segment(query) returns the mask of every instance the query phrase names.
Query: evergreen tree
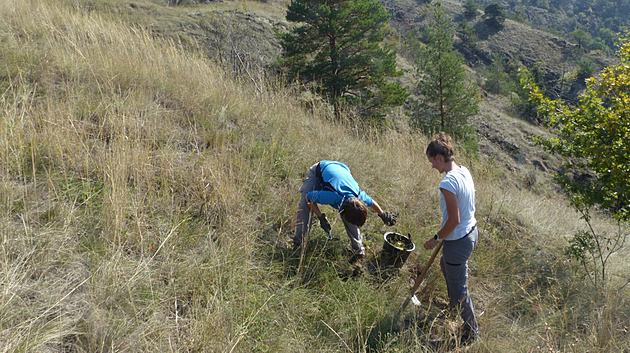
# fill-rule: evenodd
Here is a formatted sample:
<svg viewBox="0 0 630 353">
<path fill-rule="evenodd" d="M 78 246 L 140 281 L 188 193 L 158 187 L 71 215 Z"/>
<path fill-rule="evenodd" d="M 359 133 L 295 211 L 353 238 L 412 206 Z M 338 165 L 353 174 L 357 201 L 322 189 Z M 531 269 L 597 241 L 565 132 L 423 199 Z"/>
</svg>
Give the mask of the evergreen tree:
<svg viewBox="0 0 630 353">
<path fill-rule="evenodd" d="M 464 46 L 470 48 L 474 48 L 475 44 L 477 41 L 477 34 L 475 28 L 467 22 L 460 22 L 457 26 L 457 33 L 461 40 Z"/>
<path fill-rule="evenodd" d="M 506 15 L 504 11 L 504 7 L 499 3 L 493 2 L 486 6 L 484 9 L 486 20 L 490 26 L 497 28 L 502 28 L 504 22 L 506 18 Z"/>
<path fill-rule="evenodd" d="M 428 26 L 424 34 L 426 45 L 419 48 L 419 63 L 420 72 L 417 90 L 419 98 L 415 105 L 412 123 L 426 133 L 431 134 L 437 131 L 443 131 L 455 136 L 462 140 L 472 141 L 472 129 L 466 120 L 478 112 L 478 94 L 476 88 L 467 82 L 465 70 L 463 66 L 464 62 L 461 56 L 454 48 L 454 31 L 452 21 L 446 16 L 438 2 L 433 6 L 432 19 L 433 23 Z"/>
<path fill-rule="evenodd" d="M 468 19 L 472 19 L 476 17 L 478 13 L 479 6 L 476 0 L 466 0 L 464 4 L 464 16 Z"/>
<path fill-rule="evenodd" d="M 389 108 L 402 105 L 409 95 L 399 82 L 393 82 L 390 78 L 402 75 L 397 69 L 395 51 L 381 43 L 384 39 L 384 28 L 390 17 L 380 2 L 373 0 L 292 0 L 288 8 L 286 19 L 297 24 L 290 32 L 279 34 L 283 51 L 282 63 L 288 68 L 288 74 L 292 78 L 317 84 L 315 90 L 329 100 L 335 108 L 335 117 L 340 117 L 341 108 L 345 105 L 355 106 L 364 118 L 382 118 Z"/>
<path fill-rule="evenodd" d="M 592 41 L 592 39 L 590 35 L 585 31 L 581 29 L 578 29 L 570 34 L 571 38 L 575 40 L 579 48 L 585 48 L 589 46 Z"/>
</svg>

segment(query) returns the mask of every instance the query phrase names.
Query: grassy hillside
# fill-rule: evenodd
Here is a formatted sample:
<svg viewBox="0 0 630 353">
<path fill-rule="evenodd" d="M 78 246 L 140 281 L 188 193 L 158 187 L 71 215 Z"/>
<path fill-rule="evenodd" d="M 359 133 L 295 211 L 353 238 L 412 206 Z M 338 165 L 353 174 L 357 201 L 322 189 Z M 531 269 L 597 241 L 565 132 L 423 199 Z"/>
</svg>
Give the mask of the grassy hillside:
<svg viewBox="0 0 630 353">
<path fill-rule="evenodd" d="M 331 121 L 331 112 L 319 105 L 304 106 L 297 93 L 269 80 L 239 82 L 199 53 L 185 50 L 178 44 L 155 39 L 151 31 L 133 28 L 98 6 L 76 6 L 76 1 L 8 0 L 0 3 L 0 245 L 0 352 L 445 352 L 443 339 L 456 336 L 459 320 L 444 310 L 445 286 L 436 265 L 422 293 L 422 306 L 399 310 L 416 275 L 431 254 L 417 249 L 400 272 L 386 280 L 369 271 L 348 279 L 348 243 L 341 222 L 333 218 L 333 241 L 315 227 L 305 254 L 294 254 L 289 247 L 302 177 L 309 166 L 319 159 L 337 159 L 348 163 L 359 182 L 386 210 L 400 212 L 397 232 L 410 233 L 418 246 L 437 229 L 440 219 L 437 207 L 438 176 L 424 157 L 425 137 L 403 132 L 373 131 L 362 126 Z M 470 285 L 483 337 L 469 351 L 488 352 L 540 351 L 617 352 L 630 349 L 628 293 L 594 293 L 564 255 L 565 237 L 584 227 L 562 198 L 550 193 L 543 197 L 507 182 L 510 171 L 489 160 L 458 156 L 458 161 L 470 167 L 476 180 L 480 242 L 472 258 Z M 386 227 L 372 214 L 364 229 L 370 260 L 378 255 Z"/>
<path fill-rule="evenodd" d="M 515 93 L 517 79 L 514 70 L 519 62 L 546 71 L 544 84 L 549 91 L 560 92 L 573 100 L 584 87 L 584 82 L 577 77 L 576 59 L 580 57 L 587 58 L 595 71 L 610 63 L 610 59 L 594 53 L 582 53 L 576 46 L 559 37 L 508 19 L 500 31 L 487 27 L 480 15 L 469 22 L 478 34 L 474 45 L 464 45 L 459 38 L 456 46 L 466 59 L 469 77 L 479 84 L 485 98 L 480 103 L 480 113 L 470 121 L 480 136 L 478 143 L 483 154 L 492 155 L 511 171 L 517 184 L 534 182 L 539 186 L 549 181 L 547 170 L 556 170 L 559 165 L 556 159 L 534 146 L 527 136 L 533 133 L 544 134 L 544 130 L 534 124 L 517 122 L 516 119 L 535 120 L 535 117 L 524 116 L 516 117 L 522 97 Z M 274 29 L 284 31 L 291 25 L 284 19 L 287 3 L 283 0 L 264 1 L 233 1 L 215 2 L 185 1 L 179 6 L 168 6 L 166 0 L 139 0 L 132 2 L 121 0 L 101 0 L 93 2 L 75 3 L 76 7 L 84 11 L 97 12 L 107 18 L 114 18 L 144 28 L 154 36 L 175 41 L 185 47 L 198 49 L 205 56 L 217 61 L 226 72 L 244 77 L 258 85 L 264 85 L 265 71 L 274 70 L 272 63 L 280 54 L 279 40 L 274 36 Z M 418 33 L 427 26 L 430 16 L 425 5 L 413 0 L 382 1 L 392 15 L 388 32 L 389 41 L 398 48 L 398 67 L 405 73 L 400 79 L 411 91 L 417 82 L 416 54 L 406 47 L 404 38 L 408 32 Z M 461 1 L 443 0 L 443 8 L 456 23 L 463 21 L 463 7 Z M 408 111 L 402 110 L 387 118 L 398 126 L 406 127 Z M 498 70 L 505 75 L 500 83 L 490 70 Z"/>
</svg>

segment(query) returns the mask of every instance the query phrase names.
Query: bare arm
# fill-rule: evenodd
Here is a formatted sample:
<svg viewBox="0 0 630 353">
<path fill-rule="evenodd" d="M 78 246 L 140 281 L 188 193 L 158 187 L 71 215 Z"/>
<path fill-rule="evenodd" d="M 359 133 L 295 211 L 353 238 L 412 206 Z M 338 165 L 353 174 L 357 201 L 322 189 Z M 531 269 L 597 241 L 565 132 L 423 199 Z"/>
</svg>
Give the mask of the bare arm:
<svg viewBox="0 0 630 353">
<path fill-rule="evenodd" d="M 376 212 L 379 216 L 383 214 L 383 211 L 377 202 L 373 200 L 373 202 L 372 206 L 370 206 L 371 209 Z"/>
<path fill-rule="evenodd" d="M 320 217 L 322 214 L 318 207 L 317 203 L 316 203 L 309 201 L 307 196 L 305 196 L 306 201 L 309 207 L 314 214 L 318 217 Z"/>
<path fill-rule="evenodd" d="M 447 220 L 444 225 L 437 233 L 440 240 L 452 233 L 460 222 L 460 218 L 458 200 L 456 195 L 449 191 L 442 188 L 440 190 L 444 196 L 445 201 L 447 210 L 448 216 Z M 438 244 L 439 244 L 439 240 L 432 238 L 425 242 L 424 247 L 429 250 L 433 248 Z"/>
</svg>

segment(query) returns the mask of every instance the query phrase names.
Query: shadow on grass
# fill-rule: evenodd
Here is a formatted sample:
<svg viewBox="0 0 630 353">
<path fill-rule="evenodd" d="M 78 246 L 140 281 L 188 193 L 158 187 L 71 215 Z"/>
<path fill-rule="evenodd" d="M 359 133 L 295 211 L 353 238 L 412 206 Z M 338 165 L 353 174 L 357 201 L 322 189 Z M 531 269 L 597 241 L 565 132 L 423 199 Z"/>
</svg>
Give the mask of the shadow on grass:
<svg viewBox="0 0 630 353">
<path fill-rule="evenodd" d="M 347 239 L 329 238 L 325 235 L 314 232 L 304 246 L 296 249 L 292 249 L 290 237 L 282 239 L 278 237 L 278 233 L 273 234 L 274 238 L 269 237 L 260 254 L 270 262 L 277 271 L 277 275 L 292 286 L 303 286 L 316 288 L 332 280 L 333 276 L 345 281 L 351 281 L 355 279 L 370 282 L 384 291 L 398 278 L 405 263 L 393 260 L 381 251 L 368 251 L 368 257 L 360 263 L 352 263 L 353 254 L 349 247 Z M 383 303 L 387 308 L 374 324 L 360 328 L 368 352 L 410 351 L 447 352 L 456 346 L 447 331 L 436 333 L 436 327 L 443 327 L 445 321 L 443 308 L 435 303 L 427 304 L 428 297 L 422 298 L 423 304 L 419 307 L 412 304 L 408 296 L 393 292 L 389 303 Z M 329 327 L 322 326 L 320 330 L 329 331 Z M 412 346 L 414 350 L 408 350 Z"/>
<path fill-rule="evenodd" d="M 448 304 L 438 297 L 434 297 L 429 293 L 422 295 L 418 293 L 420 305 L 413 304 L 410 295 L 394 295 L 387 304 L 390 309 L 389 313 L 380 317 L 371 329 L 365 331 L 367 352 L 391 352 L 395 351 L 408 352 L 461 352 L 464 347 L 460 342 L 461 338 L 459 331 L 461 325 L 458 314 L 454 311 L 448 309 Z"/>
<path fill-rule="evenodd" d="M 308 240 L 301 247 L 293 248 L 290 239 L 279 239 L 277 233 L 273 234 L 276 238 L 271 241 L 271 237 L 267 238 L 267 245 L 260 254 L 279 267 L 281 271 L 281 276 L 286 280 L 292 280 L 301 285 L 315 283 L 334 271 L 344 282 L 364 275 L 368 280 L 381 285 L 397 277 L 404 263 L 387 255 L 382 251 L 369 253 L 365 259 L 358 261 L 350 248 L 347 240 L 336 237 L 330 238 L 318 234 L 318 232 L 313 232 Z"/>
<path fill-rule="evenodd" d="M 384 317 L 375 325 L 376 329 L 369 331 L 367 346 L 367 352 L 401 351 L 418 352 L 460 352 L 463 346 L 457 333 L 445 329 L 445 322 L 449 320 L 445 311 L 435 307 L 415 306 L 406 299 L 401 305 L 399 309 Z"/>
<path fill-rule="evenodd" d="M 352 252 L 346 248 L 346 244 L 341 239 L 337 238 L 330 239 L 327 237 L 315 236 L 311 236 L 309 240 L 300 247 L 294 249 L 290 244 L 290 240 L 286 242 L 278 241 L 268 246 L 261 255 L 265 257 L 279 267 L 281 271 L 281 276 L 286 280 L 296 281 L 296 284 L 302 285 L 313 284 L 322 279 L 330 272 L 331 267 L 335 269 L 339 272 L 343 271 L 342 265 L 349 265 L 348 260 L 352 256 Z"/>
</svg>

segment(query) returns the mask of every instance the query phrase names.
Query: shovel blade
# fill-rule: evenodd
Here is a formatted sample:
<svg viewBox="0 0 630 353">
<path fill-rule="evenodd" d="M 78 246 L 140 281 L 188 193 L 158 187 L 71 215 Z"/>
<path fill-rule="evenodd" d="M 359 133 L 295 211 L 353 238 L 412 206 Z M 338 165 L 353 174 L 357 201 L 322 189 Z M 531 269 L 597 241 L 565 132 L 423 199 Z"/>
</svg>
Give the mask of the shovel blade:
<svg viewBox="0 0 630 353">
<path fill-rule="evenodd" d="M 412 303 L 417 306 L 420 306 L 421 304 L 420 300 L 419 300 L 415 294 L 411 297 L 411 299 Z"/>
</svg>

